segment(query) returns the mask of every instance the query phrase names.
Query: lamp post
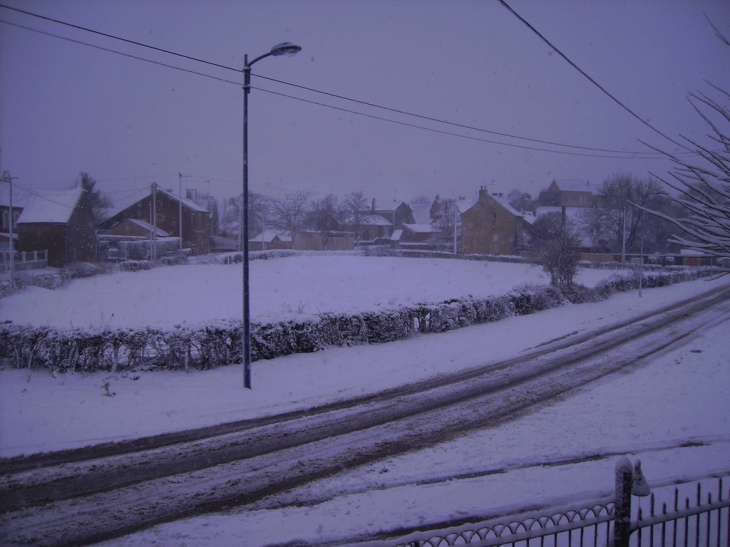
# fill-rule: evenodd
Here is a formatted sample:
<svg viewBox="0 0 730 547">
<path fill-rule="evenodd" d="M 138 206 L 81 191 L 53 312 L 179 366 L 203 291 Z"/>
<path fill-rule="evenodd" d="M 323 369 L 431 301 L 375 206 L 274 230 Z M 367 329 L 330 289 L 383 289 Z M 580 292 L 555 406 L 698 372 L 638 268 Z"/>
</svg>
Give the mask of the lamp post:
<svg viewBox="0 0 730 547">
<path fill-rule="evenodd" d="M 260 60 L 270 56 L 294 55 L 301 50 L 300 46 L 288 42 L 284 42 L 273 46 L 269 52 L 258 57 L 249 62 L 248 55 L 244 55 L 243 118 L 243 183 L 241 240 L 242 246 L 243 282 L 243 331 L 242 338 L 244 366 L 244 388 L 251 389 L 250 354 L 250 315 L 249 280 L 248 203 L 248 95 L 250 91 L 250 84 L 251 66 Z"/>
</svg>

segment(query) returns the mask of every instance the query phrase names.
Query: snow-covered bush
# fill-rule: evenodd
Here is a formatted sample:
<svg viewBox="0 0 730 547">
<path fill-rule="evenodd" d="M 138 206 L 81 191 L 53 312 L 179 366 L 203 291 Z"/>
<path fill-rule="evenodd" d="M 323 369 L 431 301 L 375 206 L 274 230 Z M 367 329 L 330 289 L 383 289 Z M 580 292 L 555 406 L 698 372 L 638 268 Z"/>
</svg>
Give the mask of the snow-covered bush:
<svg viewBox="0 0 730 547">
<path fill-rule="evenodd" d="M 554 287 L 531 285 L 520 286 L 505 295 L 482 298 L 466 297 L 436 304 L 426 303 L 375 312 L 369 312 L 351 315 L 327 313 L 297 321 L 251 325 L 251 344 L 252 360 L 269 359 L 288 354 L 315 352 L 330 346 L 349 346 L 370 343 L 385 343 L 409 338 L 417 334 L 443 332 L 471 325 L 495 321 L 514 315 L 524 315 L 559 306 L 567 300 L 575 303 L 602 300 L 614 293 L 638 289 L 638 277 L 614 275 L 591 289 L 575 285 L 570 291 L 560 291 Z M 154 329 L 111 329 L 107 323 L 85 329 L 62 329 L 5 323 L 0 325 L 0 364 L 17 368 L 43 367 L 57 371 L 135 370 L 212 368 L 242 361 L 241 321 L 231 320 L 218 322 L 200 329 L 180 325 L 170 330 Z M 645 275 L 643 283 L 646 288 L 662 286 L 713 275 L 715 270 L 707 268 Z"/>
</svg>

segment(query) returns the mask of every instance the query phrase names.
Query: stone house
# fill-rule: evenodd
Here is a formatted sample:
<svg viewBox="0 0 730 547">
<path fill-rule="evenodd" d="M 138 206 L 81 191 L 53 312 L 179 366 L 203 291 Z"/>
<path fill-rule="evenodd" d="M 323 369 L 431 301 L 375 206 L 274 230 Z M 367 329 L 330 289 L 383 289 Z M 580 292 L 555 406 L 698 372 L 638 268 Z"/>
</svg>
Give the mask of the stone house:
<svg viewBox="0 0 730 547">
<path fill-rule="evenodd" d="M 484 186 L 479 189 L 479 197 L 476 203 L 464 211 L 461 215 L 461 253 L 466 254 L 480 254 L 513 255 L 518 254 L 523 244 L 523 216 L 500 197 L 489 194 L 488 189 Z"/>
</svg>

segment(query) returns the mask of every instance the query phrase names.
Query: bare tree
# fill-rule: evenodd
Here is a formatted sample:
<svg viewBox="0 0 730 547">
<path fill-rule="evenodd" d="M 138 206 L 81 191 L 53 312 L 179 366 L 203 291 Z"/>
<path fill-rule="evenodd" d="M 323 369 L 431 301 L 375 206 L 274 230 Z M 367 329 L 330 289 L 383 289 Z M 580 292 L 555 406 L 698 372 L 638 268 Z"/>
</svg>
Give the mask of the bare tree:
<svg viewBox="0 0 730 547">
<path fill-rule="evenodd" d="M 656 204 L 661 193 L 661 186 L 655 179 L 641 180 L 629 173 L 616 173 L 602 184 L 599 190 L 601 196 L 596 206 L 584 209 L 581 213 L 580 220 L 584 233 L 590 237 L 595 247 L 605 247 L 612 252 L 621 252 L 623 262 L 627 251 L 638 250 L 641 213 L 634 203 Z"/>
<path fill-rule="evenodd" d="M 304 224 L 308 209 L 309 202 L 314 194 L 311 190 L 299 189 L 294 192 L 287 194 L 284 199 L 269 199 L 268 207 L 269 213 L 269 222 L 272 227 L 278 231 L 286 234 L 293 238 L 295 232 L 301 230 Z"/>
<path fill-rule="evenodd" d="M 307 226 L 319 233 L 325 250 L 327 249 L 327 243 L 332 234 L 340 230 L 342 219 L 343 221 L 343 211 L 338 202 L 338 198 L 332 194 L 329 194 L 323 198 L 312 203 L 306 219 Z"/>
<path fill-rule="evenodd" d="M 531 194 L 526 192 L 522 192 L 518 189 L 514 189 L 508 193 L 508 201 L 511 206 L 518 211 L 535 211 L 537 204 L 535 200 L 533 200 Z"/>
<path fill-rule="evenodd" d="M 561 288 L 568 288 L 573 285 L 580 257 L 580 248 L 581 240 L 578 229 L 570 219 L 566 219 L 564 224 L 561 213 L 551 212 L 537 218 L 530 228 L 530 243 L 528 248 L 535 256 L 535 260 L 550 277 L 552 284 Z"/>
<path fill-rule="evenodd" d="M 452 199 L 440 201 L 438 213 L 435 219 L 432 223 L 433 227 L 439 230 L 435 238 L 439 242 L 453 245 L 457 222 L 456 216 L 458 212 L 456 201 Z"/>
<path fill-rule="evenodd" d="M 683 218 L 673 218 L 647 205 L 647 211 L 671 223 L 683 232 L 669 240 L 678 245 L 720 258 L 730 258 L 730 109 L 703 93 L 691 94 L 689 100 L 697 112 L 711 128 L 712 149 L 686 138 L 694 154 L 691 159 L 656 149 L 672 160 L 674 167 L 667 178 L 656 177 L 678 193 L 678 197 L 672 196 L 668 198 L 685 209 L 687 216 Z M 715 87 L 727 100 L 730 94 Z"/>
<path fill-rule="evenodd" d="M 369 211 L 368 212 L 367 202 L 362 191 L 353 192 L 352 191 L 346 196 L 343 202 L 342 207 L 345 223 L 352 228 L 355 234 L 355 245 L 359 247 L 359 242 L 365 226 L 364 223 Z"/>
<path fill-rule="evenodd" d="M 247 235 L 248 239 L 262 232 L 267 222 L 267 205 L 265 196 L 253 192 L 249 192 L 248 203 L 248 209 L 249 223 L 248 228 L 249 232 Z M 224 234 L 238 236 L 239 240 L 241 236 L 242 214 L 242 194 L 237 196 L 229 198 L 225 203 L 224 212 L 222 221 Z"/>
</svg>

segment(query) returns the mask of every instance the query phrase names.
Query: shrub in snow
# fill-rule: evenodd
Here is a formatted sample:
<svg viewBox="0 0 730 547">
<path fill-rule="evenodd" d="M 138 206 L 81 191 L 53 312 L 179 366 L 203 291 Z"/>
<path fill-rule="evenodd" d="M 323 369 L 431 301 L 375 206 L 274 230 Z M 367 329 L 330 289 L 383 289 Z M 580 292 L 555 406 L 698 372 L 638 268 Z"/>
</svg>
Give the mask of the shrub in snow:
<svg viewBox="0 0 730 547">
<path fill-rule="evenodd" d="M 591 289 L 577 285 L 563 290 L 548 286 L 526 285 L 516 288 L 505 295 L 482 298 L 466 297 L 436 304 L 421 304 L 394 309 L 350 315 L 323 313 L 303 320 L 251 325 L 251 360 L 269 359 L 289 354 L 314 352 L 329 346 L 347 346 L 370 343 L 384 343 L 408 338 L 416 334 L 442 332 L 475 324 L 496 321 L 509 316 L 529 314 L 561 305 L 567 300 L 578 303 L 605 299 L 614 293 L 638 288 L 638 277 L 614 275 Z M 56 371 L 78 371 L 89 372 L 101 370 L 207 369 L 242 361 L 241 321 L 218 321 L 201 329 L 178 325 L 172 329 L 110 329 L 108 323 L 87 329 L 61 329 L 6 323 L 0 325 L 0 363 L 15 368 L 43 367 Z M 656 273 L 644 276 L 643 283 L 646 288 L 668 285 L 715 274 L 713 269 Z"/>
</svg>

